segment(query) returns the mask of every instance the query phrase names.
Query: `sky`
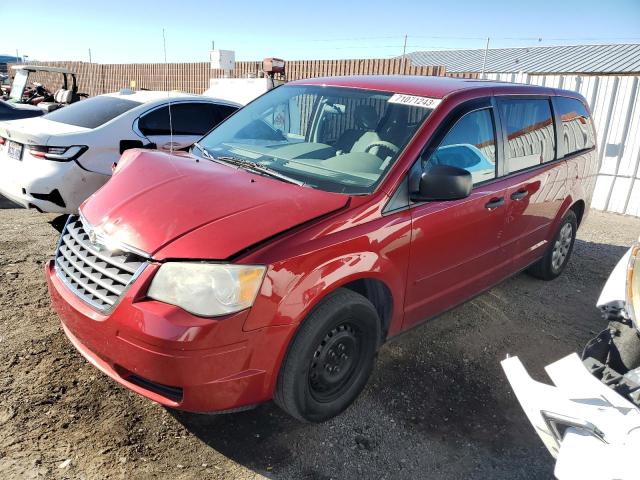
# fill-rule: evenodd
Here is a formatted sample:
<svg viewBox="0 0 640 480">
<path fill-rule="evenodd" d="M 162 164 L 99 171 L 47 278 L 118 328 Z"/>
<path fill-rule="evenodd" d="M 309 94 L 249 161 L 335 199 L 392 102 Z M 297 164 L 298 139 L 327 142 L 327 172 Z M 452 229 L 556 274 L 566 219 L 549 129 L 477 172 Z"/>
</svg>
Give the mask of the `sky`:
<svg viewBox="0 0 640 480">
<path fill-rule="evenodd" d="M 484 48 L 488 36 L 492 47 L 503 47 L 595 43 L 640 43 L 640 0 L 538 0 L 534 1 L 430 0 L 324 0 L 313 2 L 285 0 L 260 1 L 144 0 L 94 2 L 67 0 L 57 7 L 49 1 L 31 0 L 26 4 L 13 1 L 3 3 L 0 25 L 0 54 L 26 55 L 32 60 L 64 60 L 89 61 L 89 49 L 94 63 L 164 62 L 163 27 L 166 35 L 167 62 L 208 61 L 210 47 L 235 51 L 236 60 L 257 60 L 272 56 L 286 59 L 384 58 L 402 55 L 406 37 L 408 51 L 465 48 Z"/>
</svg>

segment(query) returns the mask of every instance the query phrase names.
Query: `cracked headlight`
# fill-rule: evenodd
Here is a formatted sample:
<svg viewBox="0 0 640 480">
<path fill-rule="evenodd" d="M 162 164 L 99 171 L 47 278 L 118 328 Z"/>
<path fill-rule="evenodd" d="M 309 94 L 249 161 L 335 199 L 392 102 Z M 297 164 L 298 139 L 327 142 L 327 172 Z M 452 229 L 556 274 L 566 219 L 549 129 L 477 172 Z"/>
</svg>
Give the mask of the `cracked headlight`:
<svg viewBox="0 0 640 480">
<path fill-rule="evenodd" d="M 183 262 L 169 262 L 162 265 L 154 276 L 148 291 L 148 297 L 163 302 L 178 306 L 195 315 L 209 317 L 222 316 L 252 307 L 262 282 L 266 268 L 262 266 Z"/>
<path fill-rule="evenodd" d="M 626 293 L 626 309 L 636 329 L 640 331 L 640 243 L 636 243 L 632 248 L 632 249 L 627 272 Z"/>
</svg>

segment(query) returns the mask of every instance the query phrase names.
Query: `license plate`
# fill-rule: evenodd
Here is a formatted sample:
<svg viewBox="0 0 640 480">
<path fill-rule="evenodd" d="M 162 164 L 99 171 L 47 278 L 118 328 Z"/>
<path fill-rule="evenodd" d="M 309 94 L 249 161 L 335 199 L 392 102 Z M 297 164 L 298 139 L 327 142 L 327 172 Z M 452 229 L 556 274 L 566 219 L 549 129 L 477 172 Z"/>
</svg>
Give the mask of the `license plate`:
<svg viewBox="0 0 640 480">
<path fill-rule="evenodd" d="M 21 160 L 22 155 L 23 145 L 19 143 L 11 141 L 9 141 L 8 144 L 8 157 L 17 160 Z"/>
</svg>

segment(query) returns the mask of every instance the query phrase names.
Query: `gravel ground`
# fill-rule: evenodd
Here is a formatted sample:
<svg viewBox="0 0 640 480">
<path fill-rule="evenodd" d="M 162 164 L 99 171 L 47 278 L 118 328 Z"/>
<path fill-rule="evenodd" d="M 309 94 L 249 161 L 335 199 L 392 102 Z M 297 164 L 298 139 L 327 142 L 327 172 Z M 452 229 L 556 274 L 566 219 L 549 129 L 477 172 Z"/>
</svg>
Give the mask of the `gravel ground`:
<svg viewBox="0 0 640 480">
<path fill-rule="evenodd" d="M 428 478 L 490 478 L 497 479 L 552 478 L 553 462 L 526 419 L 508 385 L 498 362 L 508 353 L 519 355 L 536 378 L 544 380 L 543 366 L 582 347 L 604 325 L 593 305 L 611 269 L 640 232 L 640 219 L 593 212 L 580 230 L 573 257 L 564 275 L 553 282 L 542 282 L 521 274 L 468 303 L 384 345 L 369 384 L 354 406 L 338 418 L 320 425 L 304 425 L 290 419 L 271 403 L 239 414 L 210 416 L 172 412 L 125 390 L 90 366 L 67 341 L 49 304 L 42 269 L 54 249 L 58 234 L 49 223 L 56 217 L 13 208 L 0 199 L 0 477 L 5 478 L 155 478 L 271 478 L 275 479 Z"/>
</svg>

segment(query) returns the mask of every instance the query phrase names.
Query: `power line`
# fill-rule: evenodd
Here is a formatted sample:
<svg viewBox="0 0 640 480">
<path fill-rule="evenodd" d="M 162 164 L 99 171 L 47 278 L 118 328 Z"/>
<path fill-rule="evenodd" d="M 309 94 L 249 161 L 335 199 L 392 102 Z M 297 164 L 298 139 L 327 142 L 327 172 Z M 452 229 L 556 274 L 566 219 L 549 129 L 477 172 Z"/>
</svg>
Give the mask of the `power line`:
<svg viewBox="0 0 640 480">
<path fill-rule="evenodd" d="M 307 50 L 335 50 L 358 49 L 373 49 L 386 48 L 403 49 L 405 46 L 404 44 L 395 44 L 391 45 L 354 45 L 350 46 L 330 47 L 322 47 L 310 48 Z M 426 48 L 430 49 L 453 50 L 461 50 L 457 47 L 447 47 L 441 46 L 427 45 L 407 44 L 406 48 Z"/>
<path fill-rule="evenodd" d="M 640 36 L 597 37 L 548 37 L 544 36 L 512 37 L 495 37 L 490 37 L 495 40 L 539 41 L 602 41 L 625 40 L 640 40 Z M 339 37 L 312 39 L 296 39 L 296 43 L 331 42 L 354 41 L 391 39 L 403 39 L 405 35 L 360 37 Z M 486 40 L 487 37 L 473 36 L 451 36 L 429 35 L 418 35 L 407 34 L 407 38 L 458 40 Z"/>
</svg>

